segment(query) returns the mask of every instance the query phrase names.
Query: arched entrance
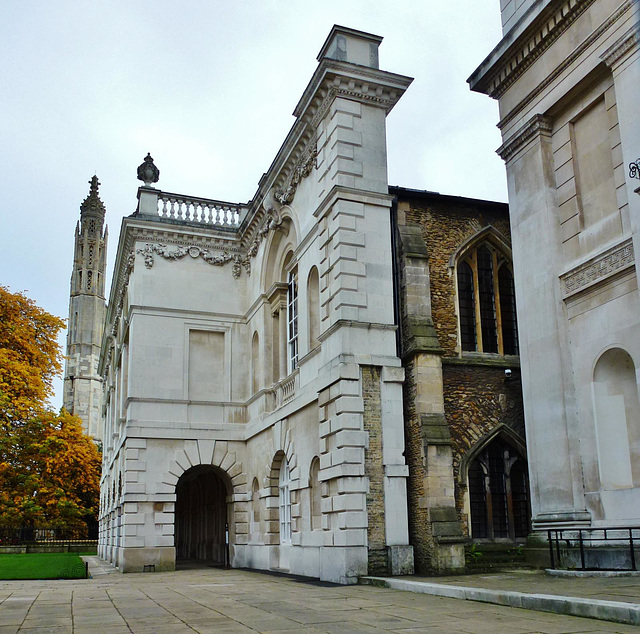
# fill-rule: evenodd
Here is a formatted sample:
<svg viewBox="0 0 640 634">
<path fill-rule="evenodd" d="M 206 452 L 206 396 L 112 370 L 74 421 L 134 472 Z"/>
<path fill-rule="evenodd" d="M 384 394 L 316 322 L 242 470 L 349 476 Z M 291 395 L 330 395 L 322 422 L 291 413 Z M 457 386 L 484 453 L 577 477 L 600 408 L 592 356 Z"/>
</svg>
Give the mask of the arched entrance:
<svg viewBox="0 0 640 634">
<path fill-rule="evenodd" d="M 468 474 L 469 496 L 471 520 L 471 535 L 473 539 L 508 539 L 513 540 L 526 538 L 529 531 L 530 518 L 527 467 L 525 460 L 516 449 L 501 436 L 497 436 L 476 455 L 469 466 Z"/>
<path fill-rule="evenodd" d="M 180 478 L 176 486 L 175 543 L 177 561 L 194 560 L 220 565 L 229 564 L 227 513 L 227 497 L 230 493 L 230 486 L 226 474 L 213 466 L 200 465 L 187 470 Z"/>
</svg>

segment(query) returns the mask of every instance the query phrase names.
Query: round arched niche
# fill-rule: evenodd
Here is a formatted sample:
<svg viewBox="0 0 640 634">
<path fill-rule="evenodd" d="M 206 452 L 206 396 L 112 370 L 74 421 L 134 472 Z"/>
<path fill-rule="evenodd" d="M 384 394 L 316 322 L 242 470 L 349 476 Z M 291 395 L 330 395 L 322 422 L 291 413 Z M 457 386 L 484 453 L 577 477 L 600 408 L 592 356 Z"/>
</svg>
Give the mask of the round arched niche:
<svg viewBox="0 0 640 634">
<path fill-rule="evenodd" d="M 627 488 L 640 485 L 640 400 L 638 394 L 638 386 L 634 361 L 626 350 L 616 347 L 607 350 L 599 357 L 594 367 L 592 388 L 600 480 L 603 489 L 608 490 Z"/>
</svg>

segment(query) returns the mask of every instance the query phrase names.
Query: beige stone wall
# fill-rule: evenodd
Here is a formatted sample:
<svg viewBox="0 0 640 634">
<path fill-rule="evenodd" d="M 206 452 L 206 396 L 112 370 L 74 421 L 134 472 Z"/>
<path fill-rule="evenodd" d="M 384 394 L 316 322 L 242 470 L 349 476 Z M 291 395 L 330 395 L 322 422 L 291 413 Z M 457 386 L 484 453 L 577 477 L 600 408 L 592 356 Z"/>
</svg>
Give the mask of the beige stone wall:
<svg viewBox="0 0 640 634">
<path fill-rule="evenodd" d="M 372 366 L 362 366 L 362 391 L 364 408 L 363 421 L 364 430 L 368 433 L 368 446 L 365 450 L 365 473 L 369 482 L 366 504 L 368 523 L 367 527 L 368 561 L 368 574 L 387 574 L 387 558 L 385 532 L 384 476 L 381 409 L 380 368 Z"/>
<path fill-rule="evenodd" d="M 491 225 L 509 243 L 508 213 L 505 205 L 443 196 L 398 198 L 398 225 L 419 227 L 424 247 L 425 269 L 419 274 L 416 259 L 403 256 L 400 263 L 403 333 L 405 377 L 404 394 L 407 445 L 406 456 L 410 472 L 409 486 L 410 532 L 415 551 L 416 568 L 420 573 L 449 568 L 455 557 L 444 549 L 444 543 L 455 536 L 455 522 L 461 527 L 463 535 L 468 536 L 467 482 L 461 473 L 461 465 L 469 451 L 501 424 L 507 425 L 524 442 L 524 423 L 518 359 L 494 354 L 461 353 L 459 342 L 455 269 L 451 267 L 452 257 L 465 242 Z M 419 325 L 422 345 L 430 342 L 433 351 L 413 352 L 417 329 L 411 308 L 420 302 L 423 312 L 429 309 L 433 324 L 430 339 L 425 324 Z M 512 370 L 512 380 L 505 381 L 505 367 Z M 425 302 L 420 293 L 429 293 L 429 301 Z M 420 284 L 427 285 L 420 292 Z"/>
</svg>

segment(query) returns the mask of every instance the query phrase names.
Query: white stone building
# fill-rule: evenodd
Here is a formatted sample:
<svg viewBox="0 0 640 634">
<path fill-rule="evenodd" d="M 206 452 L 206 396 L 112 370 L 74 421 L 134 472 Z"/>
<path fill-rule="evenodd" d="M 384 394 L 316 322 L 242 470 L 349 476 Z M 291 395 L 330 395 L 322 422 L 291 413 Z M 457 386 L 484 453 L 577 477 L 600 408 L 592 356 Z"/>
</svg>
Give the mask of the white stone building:
<svg viewBox="0 0 640 634">
<path fill-rule="evenodd" d="M 637 391 L 640 366 L 640 309 L 635 252 L 640 249 L 640 198 L 628 166 L 640 156 L 640 32 L 640 4 L 635 0 L 506 0 L 501 3 L 504 38 L 470 78 L 471 88 L 499 99 L 503 145 L 499 150 L 507 169 L 527 437 L 534 529 L 640 525 L 640 404 Z"/>
<path fill-rule="evenodd" d="M 303 574 L 348 584 L 368 572 L 402 573 L 413 570 L 412 548 L 408 544 L 406 477 L 403 425 L 402 368 L 397 354 L 394 318 L 390 210 L 386 164 L 385 119 L 412 79 L 378 69 L 379 37 L 335 26 L 318 56 L 319 65 L 295 110 L 295 123 L 249 204 L 235 204 L 164 192 L 154 187 L 158 174 L 149 156 L 138 172 L 146 184 L 139 189 L 137 212 L 123 220 L 99 368 L 106 381 L 104 447 L 99 554 L 125 571 L 172 570 L 180 557 Z"/>
</svg>

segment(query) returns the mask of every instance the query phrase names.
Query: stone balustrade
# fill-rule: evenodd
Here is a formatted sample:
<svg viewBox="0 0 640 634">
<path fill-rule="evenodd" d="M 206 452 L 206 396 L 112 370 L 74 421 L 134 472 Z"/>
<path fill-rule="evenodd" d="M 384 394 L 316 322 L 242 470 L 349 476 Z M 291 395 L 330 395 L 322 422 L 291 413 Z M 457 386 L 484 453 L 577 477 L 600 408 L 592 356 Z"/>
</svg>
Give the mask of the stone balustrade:
<svg viewBox="0 0 640 634">
<path fill-rule="evenodd" d="M 158 192 L 158 215 L 163 218 L 168 218 L 193 223 L 231 228 L 237 228 L 241 221 L 243 212 L 246 211 L 241 205 L 208 199 L 164 192 Z"/>
</svg>

